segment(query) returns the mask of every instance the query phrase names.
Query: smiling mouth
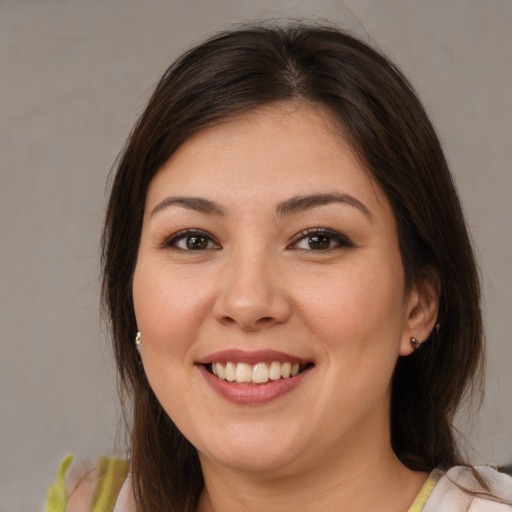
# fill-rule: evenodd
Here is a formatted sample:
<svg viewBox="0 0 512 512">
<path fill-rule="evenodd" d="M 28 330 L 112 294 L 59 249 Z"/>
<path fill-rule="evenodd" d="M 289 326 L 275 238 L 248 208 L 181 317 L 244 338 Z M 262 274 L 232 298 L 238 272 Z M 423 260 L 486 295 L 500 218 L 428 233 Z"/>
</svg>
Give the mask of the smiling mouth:
<svg viewBox="0 0 512 512">
<path fill-rule="evenodd" d="M 270 363 L 262 362 L 255 364 L 228 361 L 224 362 L 207 363 L 205 367 L 209 373 L 224 381 L 248 385 L 254 385 L 265 384 L 269 382 L 292 378 L 313 367 L 313 363 L 297 363 L 274 361 Z"/>
</svg>

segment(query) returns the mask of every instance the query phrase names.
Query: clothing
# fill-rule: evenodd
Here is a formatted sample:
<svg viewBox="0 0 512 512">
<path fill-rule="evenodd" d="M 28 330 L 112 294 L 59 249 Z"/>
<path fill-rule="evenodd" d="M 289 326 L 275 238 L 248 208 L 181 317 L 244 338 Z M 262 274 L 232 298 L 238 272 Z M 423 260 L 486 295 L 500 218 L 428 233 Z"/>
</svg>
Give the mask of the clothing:
<svg viewBox="0 0 512 512">
<path fill-rule="evenodd" d="M 117 502 L 122 507 L 121 493 L 126 495 L 129 488 L 128 464 L 125 460 L 114 458 L 100 457 L 97 464 L 84 463 L 79 461 L 75 463 L 73 455 L 68 455 L 60 463 L 57 476 L 57 480 L 48 490 L 45 512 L 65 512 L 69 497 L 74 488 L 85 480 L 93 483 L 89 511 L 94 512 L 113 512 Z M 132 512 L 131 508 L 115 508 L 116 512 Z"/>
<path fill-rule="evenodd" d="M 476 469 L 481 480 L 487 484 L 488 490 L 479 482 L 474 470 L 467 467 L 457 466 L 448 470 L 445 474 L 441 474 L 421 512 L 511 512 L 512 508 L 512 477 L 499 472 L 488 466 L 477 466 Z M 509 503 L 500 503 L 492 499 L 492 495 Z"/>
<path fill-rule="evenodd" d="M 444 472 L 439 469 L 433 470 L 411 506 L 407 512 L 512 512 L 512 477 L 499 472 L 488 466 L 479 466 L 474 469 L 468 467 L 456 466 Z M 113 458 L 101 457 L 95 468 L 95 489 L 90 508 L 91 512 L 135 512 L 127 461 Z M 91 470 L 91 465 L 72 468 L 73 456 L 69 455 L 60 463 L 57 482 L 49 488 L 45 512 L 66 512 L 69 491 Z M 486 483 L 488 490 L 483 487 L 481 480 Z M 496 498 L 509 503 L 499 503 Z M 475 469 L 481 481 L 475 476 Z"/>
</svg>

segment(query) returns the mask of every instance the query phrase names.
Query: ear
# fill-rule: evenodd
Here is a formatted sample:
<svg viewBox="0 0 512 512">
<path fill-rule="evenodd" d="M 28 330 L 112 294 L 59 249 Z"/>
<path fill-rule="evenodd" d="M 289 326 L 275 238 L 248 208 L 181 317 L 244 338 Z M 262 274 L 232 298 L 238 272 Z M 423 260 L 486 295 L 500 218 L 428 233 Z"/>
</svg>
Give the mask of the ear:
<svg viewBox="0 0 512 512">
<path fill-rule="evenodd" d="M 425 270 L 412 286 L 408 295 L 402 340 L 400 350 L 400 355 L 405 356 L 411 354 L 415 349 L 411 342 L 411 338 L 414 338 L 421 343 L 425 341 L 430 335 L 435 325 L 437 319 L 439 308 L 439 300 L 441 292 L 441 286 L 439 277 L 437 273 L 434 269 L 430 268 Z"/>
</svg>

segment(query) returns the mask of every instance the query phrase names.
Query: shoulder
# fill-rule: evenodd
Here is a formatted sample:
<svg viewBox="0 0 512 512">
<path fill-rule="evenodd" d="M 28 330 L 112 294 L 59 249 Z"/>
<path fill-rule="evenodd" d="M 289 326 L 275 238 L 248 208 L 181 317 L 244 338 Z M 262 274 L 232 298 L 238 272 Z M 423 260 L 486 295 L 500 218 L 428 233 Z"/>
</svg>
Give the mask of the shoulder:
<svg viewBox="0 0 512 512">
<path fill-rule="evenodd" d="M 512 477 L 487 466 L 478 466 L 474 468 L 462 466 L 451 467 L 447 472 L 436 470 L 438 479 L 422 512 L 456 512 L 460 511 L 481 512 L 512 512 Z"/>
<path fill-rule="evenodd" d="M 66 480 L 66 491 L 67 497 L 66 512 L 86 512 L 91 509 L 93 497 L 96 490 L 99 478 L 99 470 L 97 466 L 89 461 L 83 461 L 83 462 L 75 464 Z"/>
<path fill-rule="evenodd" d="M 45 512 L 86 512 L 92 509 L 109 512 L 113 510 L 123 484 L 127 478 L 128 470 L 128 465 L 125 460 L 108 457 L 99 457 L 96 462 L 86 461 L 76 461 L 73 456 L 69 455 L 60 463 L 57 480 L 48 490 Z"/>
</svg>

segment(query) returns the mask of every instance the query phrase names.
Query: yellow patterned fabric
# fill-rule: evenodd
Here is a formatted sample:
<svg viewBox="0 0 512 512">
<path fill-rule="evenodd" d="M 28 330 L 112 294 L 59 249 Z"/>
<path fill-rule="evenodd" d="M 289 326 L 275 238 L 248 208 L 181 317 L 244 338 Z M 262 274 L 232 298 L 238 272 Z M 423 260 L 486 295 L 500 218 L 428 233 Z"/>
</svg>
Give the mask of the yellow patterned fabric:
<svg viewBox="0 0 512 512">
<path fill-rule="evenodd" d="M 98 482 L 92 500 L 90 512 L 112 512 L 114 508 L 119 492 L 128 473 L 128 465 L 126 461 L 121 459 L 105 457 L 100 457 L 97 464 L 98 476 Z M 72 464 L 74 457 L 68 454 L 61 462 L 58 469 L 57 480 L 49 489 L 47 495 L 47 501 L 45 512 L 65 512 L 69 496 L 69 491 L 66 487 L 66 476 Z"/>
<path fill-rule="evenodd" d="M 63 459 L 58 468 L 57 481 L 48 489 L 47 496 L 47 503 L 45 508 L 45 512 L 65 512 L 67 500 L 67 495 L 64 478 L 73 460 L 73 455 L 68 455 Z"/>
</svg>

